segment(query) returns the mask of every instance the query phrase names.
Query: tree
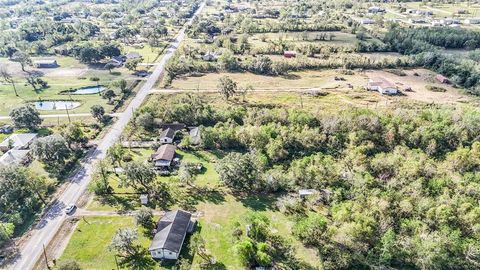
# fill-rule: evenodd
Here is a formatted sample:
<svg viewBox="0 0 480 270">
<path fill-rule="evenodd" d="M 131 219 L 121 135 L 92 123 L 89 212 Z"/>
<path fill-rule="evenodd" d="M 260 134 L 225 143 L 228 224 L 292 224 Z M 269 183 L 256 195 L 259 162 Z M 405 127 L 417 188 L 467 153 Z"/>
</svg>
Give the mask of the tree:
<svg viewBox="0 0 480 270">
<path fill-rule="evenodd" d="M 122 165 L 122 161 L 125 156 L 126 152 L 125 148 L 119 143 L 117 143 L 113 145 L 107 150 L 107 156 L 111 159 L 112 163 L 113 164 L 117 163 L 118 167 L 121 167 Z"/>
<path fill-rule="evenodd" d="M 30 130 L 36 130 L 42 122 L 42 120 L 38 111 L 33 105 L 29 104 L 24 106 L 23 106 L 12 110 L 9 115 L 14 123 L 15 127 L 20 128 L 26 128 Z"/>
<path fill-rule="evenodd" d="M 116 87 L 118 87 L 123 94 L 126 95 L 130 94 L 131 93 L 131 89 L 128 86 L 128 84 L 126 80 L 124 79 L 118 80 L 120 81 L 115 82 Z"/>
<path fill-rule="evenodd" d="M 109 180 L 109 174 L 108 165 L 105 160 L 101 160 L 95 164 L 94 167 L 92 176 L 92 180 L 93 180 L 90 186 L 90 188 L 94 193 L 98 195 L 102 195 L 111 193 L 113 189 L 110 185 Z"/>
<path fill-rule="evenodd" d="M 137 70 L 138 64 L 142 62 L 144 60 L 141 58 L 137 58 L 135 59 L 130 59 L 126 61 L 125 66 L 125 67 L 131 71 Z"/>
<path fill-rule="evenodd" d="M 151 209 L 149 208 L 143 207 L 137 211 L 135 215 L 136 224 L 139 225 L 148 230 L 152 230 L 154 228 L 155 224 L 153 220 L 153 213 Z"/>
<path fill-rule="evenodd" d="M 30 57 L 27 53 L 21 51 L 17 51 L 12 55 L 11 59 L 12 61 L 20 63 L 22 71 L 26 72 L 25 71 L 25 67 L 28 65 L 32 65 L 32 61 Z"/>
<path fill-rule="evenodd" d="M 105 109 L 100 105 L 93 105 L 91 108 L 91 113 L 94 118 L 97 119 L 98 122 L 103 123 L 105 119 Z"/>
<path fill-rule="evenodd" d="M 110 89 L 106 90 L 103 94 L 103 98 L 104 98 L 108 99 L 108 103 L 111 104 L 112 104 L 112 99 L 117 96 L 116 95 L 114 91 Z"/>
<path fill-rule="evenodd" d="M 225 98 L 227 100 L 236 93 L 237 89 L 237 83 L 227 76 L 224 76 L 220 78 L 219 83 L 217 87 L 218 90 Z"/>
<path fill-rule="evenodd" d="M 214 256 L 210 254 L 206 247 L 206 243 L 204 239 L 200 234 L 201 233 L 196 232 L 191 236 L 190 243 L 190 251 L 192 256 L 197 255 L 202 259 L 201 265 L 204 267 L 210 267 L 216 264 L 216 260 Z"/>
<path fill-rule="evenodd" d="M 152 131 L 155 126 L 155 123 L 153 115 L 149 112 L 146 112 L 142 113 L 135 118 L 135 125 L 139 127 L 141 127 L 148 131 Z"/>
<path fill-rule="evenodd" d="M 261 172 L 258 159 L 253 153 L 244 154 L 238 153 L 230 153 L 219 161 L 216 167 L 216 169 L 220 176 L 220 180 L 232 189 L 240 191 L 251 192 L 259 189 L 263 184 L 261 181 L 260 176 Z"/>
<path fill-rule="evenodd" d="M 108 69 L 110 74 L 112 73 L 112 69 L 116 68 L 115 67 L 115 64 L 111 63 L 108 63 L 104 65 L 105 69 Z"/>
<path fill-rule="evenodd" d="M 76 261 L 72 260 L 68 260 L 60 263 L 57 269 L 60 270 L 81 270 L 81 268 L 79 264 Z"/>
<path fill-rule="evenodd" d="M 48 136 L 37 139 L 32 145 L 31 149 L 33 154 L 36 158 L 49 165 L 55 167 L 59 168 L 64 165 L 66 160 L 71 157 L 71 151 L 68 145 L 66 140 L 61 135 L 57 134 L 53 134 Z"/>
<path fill-rule="evenodd" d="M 26 78 L 27 84 L 31 85 L 34 91 L 40 90 L 46 88 L 48 88 L 48 83 L 39 77 L 39 75 L 35 73 L 29 73 Z"/>
<path fill-rule="evenodd" d="M 15 94 L 17 97 L 19 96 L 17 92 L 15 82 L 11 74 L 7 71 L 5 67 L 1 67 L 0 70 L 0 76 L 2 80 L 6 83 L 10 83 L 11 84 Z"/>
<path fill-rule="evenodd" d="M 11 223 L 15 226 L 21 225 L 33 215 L 38 209 L 40 205 L 39 200 L 36 196 L 34 191 L 31 188 L 29 183 L 31 180 L 31 174 L 26 167 L 10 166 L 0 166 L 0 195 L 0 213 L 3 213 L 0 217 L 0 222 L 5 223 Z M 11 229 L 11 225 L 3 225 L 7 235 Z"/>
<path fill-rule="evenodd" d="M 13 235 L 15 227 L 16 226 L 12 223 L 8 223 L 0 222 L 0 246 L 1 246 L 6 242 L 10 240 Z"/>
<path fill-rule="evenodd" d="M 131 256 L 135 256 L 139 251 L 139 246 L 136 242 L 138 238 L 138 235 L 135 229 L 131 228 L 119 228 L 116 232 L 112 240 L 110 245 L 110 249 L 116 252 L 118 256 L 125 257 Z"/>
<path fill-rule="evenodd" d="M 87 136 L 84 133 L 79 123 L 71 123 L 66 126 L 61 130 L 61 134 L 65 139 L 68 145 L 71 150 L 75 150 L 83 147 L 87 144 L 88 140 Z"/>
<path fill-rule="evenodd" d="M 132 187 L 137 190 L 142 189 L 142 193 L 143 192 L 149 191 L 156 178 L 156 173 L 153 167 L 149 164 L 142 162 L 129 162 L 125 167 L 125 173 L 126 177 L 122 179 L 124 185 Z"/>
</svg>

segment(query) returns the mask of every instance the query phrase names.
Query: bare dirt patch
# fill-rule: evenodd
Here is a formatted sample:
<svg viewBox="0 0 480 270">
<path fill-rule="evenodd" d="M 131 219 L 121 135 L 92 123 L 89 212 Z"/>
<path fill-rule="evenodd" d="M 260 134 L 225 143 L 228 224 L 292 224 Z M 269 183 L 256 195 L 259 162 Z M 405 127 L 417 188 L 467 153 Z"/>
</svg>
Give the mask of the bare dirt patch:
<svg viewBox="0 0 480 270">
<path fill-rule="evenodd" d="M 45 76 L 50 77 L 77 77 L 82 75 L 88 71 L 88 69 L 84 68 L 57 68 L 55 69 L 42 69 L 42 70 L 45 74 Z"/>
<path fill-rule="evenodd" d="M 406 76 L 399 76 L 390 72 L 378 70 L 370 71 L 366 71 L 365 73 L 369 78 L 378 77 L 382 77 L 388 80 L 398 86 L 404 96 L 414 100 L 427 103 L 446 104 L 466 103 L 474 100 L 474 97 L 461 93 L 461 90 L 455 88 L 451 85 L 447 84 L 441 84 L 435 80 L 435 73 L 425 69 L 415 69 L 411 70 L 404 70 Z M 446 92 L 435 92 L 427 89 L 428 85 L 445 88 Z M 404 89 L 410 87 L 413 91 L 404 91 Z"/>
</svg>

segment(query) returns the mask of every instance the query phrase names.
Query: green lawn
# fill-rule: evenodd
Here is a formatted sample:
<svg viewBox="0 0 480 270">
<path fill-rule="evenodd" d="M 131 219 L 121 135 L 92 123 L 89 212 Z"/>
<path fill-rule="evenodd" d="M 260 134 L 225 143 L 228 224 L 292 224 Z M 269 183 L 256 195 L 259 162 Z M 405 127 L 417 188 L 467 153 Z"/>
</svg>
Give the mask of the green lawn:
<svg viewBox="0 0 480 270">
<path fill-rule="evenodd" d="M 114 252 L 108 249 L 115 232 L 120 228 L 135 227 L 134 217 L 124 216 L 116 216 L 114 217 L 89 217 L 80 220 L 78 225 L 60 260 L 75 260 L 81 265 L 82 269 L 115 269 L 115 261 Z M 139 241 L 143 247 L 148 248 L 150 244 L 151 240 L 145 236 L 143 230 L 138 229 Z M 161 267 L 157 262 L 153 269 L 167 269 Z"/>
<path fill-rule="evenodd" d="M 19 97 L 15 96 L 12 86 L 10 84 L 0 83 L 0 115 L 5 116 L 14 108 L 26 103 L 41 100 L 71 100 L 80 102 L 82 104 L 78 108 L 70 110 L 71 113 L 85 113 L 90 111 L 90 106 L 98 104 L 104 106 L 107 112 L 111 110 L 113 106 L 107 104 L 107 100 L 97 94 L 85 95 L 70 95 L 60 92 L 88 86 L 96 86 L 98 83 L 89 79 L 93 77 L 99 77 L 99 85 L 108 85 L 115 80 L 125 79 L 130 81 L 136 79 L 128 70 L 124 68 L 114 69 L 111 73 L 107 70 L 89 67 L 75 59 L 70 57 L 64 57 L 54 56 L 61 67 L 50 69 L 37 69 L 44 73 L 42 77 L 48 84 L 48 88 L 40 90 L 34 91 L 32 87 L 26 84 L 25 73 L 22 72 L 18 64 L 11 62 L 4 58 L 0 59 L 4 63 L 8 63 L 7 70 L 13 74 L 17 90 Z M 67 112 L 58 110 L 41 111 L 42 114 L 63 114 Z M 33 70 L 30 66 L 26 70 Z"/>
</svg>

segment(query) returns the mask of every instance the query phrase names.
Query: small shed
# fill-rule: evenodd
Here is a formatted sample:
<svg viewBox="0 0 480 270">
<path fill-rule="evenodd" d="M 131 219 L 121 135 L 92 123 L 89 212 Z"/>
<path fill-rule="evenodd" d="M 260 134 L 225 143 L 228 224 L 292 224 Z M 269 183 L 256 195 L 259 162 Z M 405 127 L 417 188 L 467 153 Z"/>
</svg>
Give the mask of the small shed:
<svg viewBox="0 0 480 270">
<path fill-rule="evenodd" d="M 148 202 L 148 194 L 141 194 L 140 196 L 140 200 L 142 205 L 146 205 Z"/>
<path fill-rule="evenodd" d="M 441 83 L 442 83 L 446 84 L 450 82 L 449 79 L 444 76 L 440 74 L 436 75 L 435 79 Z"/>
<path fill-rule="evenodd" d="M 218 59 L 218 55 L 214 52 L 208 52 L 206 53 L 202 56 L 202 59 L 205 61 L 216 61 Z"/>
<path fill-rule="evenodd" d="M 286 58 L 291 58 L 296 57 L 297 53 L 294 51 L 284 51 L 283 56 Z"/>
<path fill-rule="evenodd" d="M 298 192 L 299 195 L 301 199 L 304 199 L 318 192 L 314 189 L 300 189 Z"/>
<path fill-rule="evenodd" d="M 43 60 L 38 60 L 34 61 L 34 66 L 37 68 L 54 68 L 58 67 L 58 64 L 56 60 L 54 59 L 41 59 Z"/>
</svg>

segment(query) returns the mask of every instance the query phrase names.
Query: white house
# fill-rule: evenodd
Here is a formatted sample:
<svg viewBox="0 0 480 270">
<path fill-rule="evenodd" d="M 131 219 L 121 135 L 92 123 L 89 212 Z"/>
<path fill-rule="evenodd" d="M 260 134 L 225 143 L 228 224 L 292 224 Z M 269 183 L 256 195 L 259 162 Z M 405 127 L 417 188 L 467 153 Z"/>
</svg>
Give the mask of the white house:
<svg viewBox="0 0 480 270">
<path fill-rule="evenodd" d="M 480 24 L 480 18 L 468 18 L 464 20 L 464 23 L 467 24 Z"/>
<path fill-rule="evenodd" d="M 175 130 L 171 128 L 166 128 L 168 129 L 165 129 L 161 132 L 160 137 L 159 139 L 160 143 L 169 144 L 173 143 L 173 141 L 175 137 Z"/>
<path fill-rule="evenodd" d="M 14 134 L 10 136 L 1 143 L 0 144 L 0 150 L 3 151 L 7 151 L 11 149 L 21 150 L 22 149 L 27 149 L 37 136 L 37 134 L 35 133 L 25 133 L 23 134 Z"/>
<path fill-rule="evenodd" d="M 151 256 L 156 259 L 164 259 L 177 260 L 180 254 L 187 233 L 191 233 L 195 226 L 195 221 L 190 213 L 182 210 L 174 210 L 166 213 L 158 222 L 155 230 L 156 232 L 149 249 Z"/>
<path fill-rule="evenodd" d="M 12 149 L 3 154 L 0 158 L 0 164 L 3 165 L 18 165 L 26 163 L 28 163 L 29 159 L 29 154 L 30 150 L 18 150 Z"/>
<path fill-rule="evenodd" d="M 371 78 L 367 84 L 366 89 L 372 91 L 377 91 L 381 93 L 381 94 L 385 94 L 389 95 L 396 94 L 398 93 L 398 89 L 394 84 L 383 78 Z"/>
</svg>

